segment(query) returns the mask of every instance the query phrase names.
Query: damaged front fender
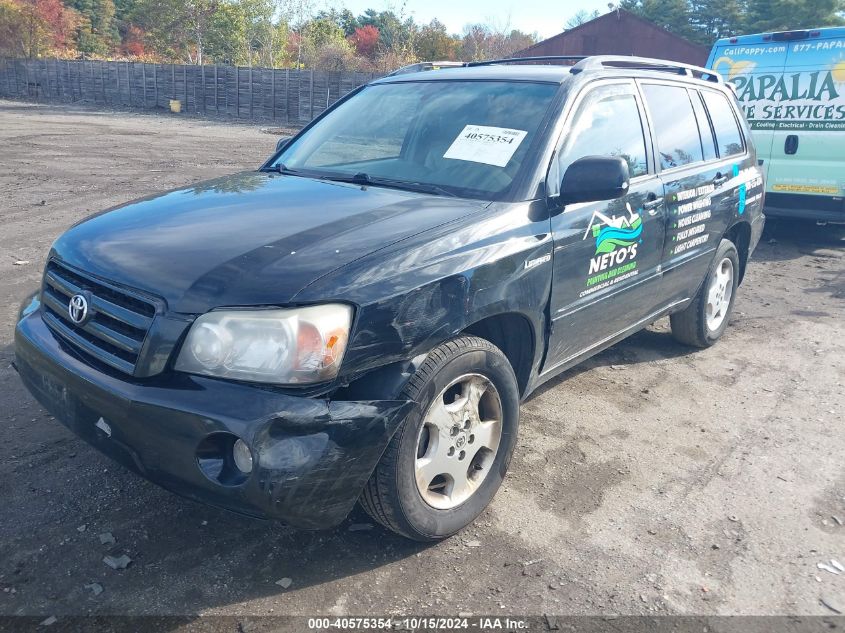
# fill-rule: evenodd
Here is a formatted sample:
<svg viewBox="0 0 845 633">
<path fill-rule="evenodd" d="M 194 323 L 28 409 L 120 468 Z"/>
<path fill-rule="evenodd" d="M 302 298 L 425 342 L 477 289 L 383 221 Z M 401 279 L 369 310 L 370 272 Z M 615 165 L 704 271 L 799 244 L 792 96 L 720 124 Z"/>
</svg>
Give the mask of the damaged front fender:
<svg viewBox="0 0 845 633">
<path fill-rule="evenodd" d="M 279 519 L 299 528 L 329 528 L 341 522 L 350 511 L 398 427 L 416 403 L 364 397 L 333 400 L 306 397 L 254 385 L 177 373 L 164 380 L 128 380 L 97 369 L 65 348 L 52 336 L 37 309 L 23 312 L 15 333 L 15 365 L 26 387 L 51 414 L 88 443 L 121 464 L 165 488 L 189 498 L 251 516 Z M 239 438 L 248 444 L 253 460 L 249 474 L 236 469 L 232 447 Z"/>
<path fill-rule="evenodd" d="M 349 402 L 331 401 L 320 403 L 321 412 L 317 415 L 289 415 L 274 417 L 256 431 L 252 439 L 257 464 L 256 483 L 268 507 L 273 508 L 273 514 L 298 527 L 321 528 L 337 524 L 347 516 L 394 434 L 415 403 L 408 401 L 373 401 Z"/>
</svg>

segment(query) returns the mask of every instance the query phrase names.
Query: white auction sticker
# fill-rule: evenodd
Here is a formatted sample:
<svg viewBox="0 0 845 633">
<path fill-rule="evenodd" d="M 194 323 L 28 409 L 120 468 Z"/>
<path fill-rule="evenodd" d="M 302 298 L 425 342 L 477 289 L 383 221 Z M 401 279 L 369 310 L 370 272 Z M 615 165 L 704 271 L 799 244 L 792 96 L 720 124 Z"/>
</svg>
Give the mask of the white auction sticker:
<svg viewBox="0 0 845 633">
<path fill-rule="evenodd" d="M 487 164 L 502 167 L 506 166 L 526 136 L 528 132 L 521 130 L 467 124 L 445 153 L 443 158 L 468 161 Z"/>
</svg>

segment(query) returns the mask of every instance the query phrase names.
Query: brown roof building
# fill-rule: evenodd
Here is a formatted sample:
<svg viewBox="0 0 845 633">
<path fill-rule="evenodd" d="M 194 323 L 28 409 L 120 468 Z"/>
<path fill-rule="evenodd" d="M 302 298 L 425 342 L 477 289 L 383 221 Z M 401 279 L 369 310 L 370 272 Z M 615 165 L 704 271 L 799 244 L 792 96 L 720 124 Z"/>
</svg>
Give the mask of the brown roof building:
<svg viewBox="0 0 845 633">
<path fill-rule="evenodd" d="M 623 9 L 616 9 L 608 13 L 536 44 L 513 55 L 521 56 L 598 55 L 602 54 L 629 55 L 664 59 L 701 66 L 705 65 L 710 49 L 689 41 Z"/>
</svg>

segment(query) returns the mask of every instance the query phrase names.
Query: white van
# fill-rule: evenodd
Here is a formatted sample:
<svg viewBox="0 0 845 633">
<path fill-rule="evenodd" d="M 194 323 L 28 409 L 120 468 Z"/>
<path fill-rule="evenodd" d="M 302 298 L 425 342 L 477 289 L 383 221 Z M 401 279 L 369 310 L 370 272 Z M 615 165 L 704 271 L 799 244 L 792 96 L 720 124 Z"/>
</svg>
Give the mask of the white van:
<svg viewBox="0 0 845 633">
<path fill-rule="evenodd" d="M 769 216 L 785 216 L 828 222 L 845 222 L 845 27 L 757 34 L 721 39 L 713 46 L 707 66 L 720 73 L 735 86 L 738 98 L 752 131 L 760 160 L 766 174 L 765 213 Z"/>
</svg>

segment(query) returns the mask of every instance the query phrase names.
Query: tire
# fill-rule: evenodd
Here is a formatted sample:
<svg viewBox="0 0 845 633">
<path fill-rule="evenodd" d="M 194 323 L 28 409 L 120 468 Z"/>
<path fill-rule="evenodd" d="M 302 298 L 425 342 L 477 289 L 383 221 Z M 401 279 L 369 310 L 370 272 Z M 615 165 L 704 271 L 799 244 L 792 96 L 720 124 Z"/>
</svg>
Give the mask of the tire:
<svg viewBox="0 0 845 633">
<path fill-rule="evenodd" d="M 384 526 L 408 538 L 420 541 L 435 541 L 451 536 L 468 525 L 487 507 L 503 481 L 516 443 L 519 417 L 519 391 L 513 369 L 504 354 L 489 341 L 470 335 L 449 340 L 435 348 L 402 390 L 400 398 L 414 400 L 417 404 L 396 432 L 362 493 L 361 504 L 367 513 Z M 441 468 L 445 474 L 430 477 Z"/>
<path fill-rule="evenodd" d="M 705 348 L 713 345 L 723 334 L 728 324 L 736 296 L 740 268 L 739 257 L 736 247 L 730 240 L 722 239 L 710 268 L 698 293 L 691 303 L 685 309 L 670 316 L 671 331 L 675 339 L 682 343 L 699 348 Z"/>
</svg>

